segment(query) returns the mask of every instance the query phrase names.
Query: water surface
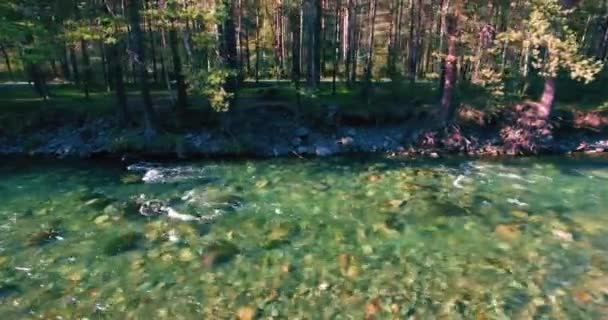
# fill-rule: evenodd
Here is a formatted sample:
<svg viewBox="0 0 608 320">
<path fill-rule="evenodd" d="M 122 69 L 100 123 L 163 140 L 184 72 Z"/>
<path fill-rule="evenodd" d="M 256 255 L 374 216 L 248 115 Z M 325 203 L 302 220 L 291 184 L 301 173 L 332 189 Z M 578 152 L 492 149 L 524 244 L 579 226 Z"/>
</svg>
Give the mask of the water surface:
<svg viewBox="0 0 608 320">
<path fill-rule="evenodd" d="M 122 165 L 94 162 L 0 160 L 0 314 L 6 319 L 138 318 L 211 319 L 235 318 L 320 319 L 378 318 L 519 319 L 601 319 L 608 311 L 608 159 L 564 157 L 491 161 L 464 159 L 430 160 L 345 159 L 242 161 L 216 161 L 162 164 L 163 168 L 189 169 L 165 183 L 142 183 L 139 173 L 130 172 Z M 154 199 L 192 215 L 217 217 L 211 223 L 176 221 L 163 216 L 143 217 L 138 212 L 137 198 Z"/>
</svg>

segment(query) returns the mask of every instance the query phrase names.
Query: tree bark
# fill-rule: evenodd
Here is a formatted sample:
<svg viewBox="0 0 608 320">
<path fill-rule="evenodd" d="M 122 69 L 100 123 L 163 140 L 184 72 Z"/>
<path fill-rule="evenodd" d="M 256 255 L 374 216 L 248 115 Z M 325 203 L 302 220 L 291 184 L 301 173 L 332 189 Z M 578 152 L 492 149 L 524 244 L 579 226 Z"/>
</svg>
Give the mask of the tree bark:
<svg viewBox="0 0 608 320">
<path fill-rule="evenodd" d="M 312 89 L 316 89 L 320 81 L 320 33 L 321 29 L 320 22 L 321 24 L 320 13 L 320 0 L 304 0 L 304 22 L 306 43 L 307 81 L 307 86 Z"/>
<path fill-rule="evenodd" d="M 157 57 L 156 38 L 152 25 L 152 21 L 148 21 L 147 26 L 148 31 L 150 40 L 150 44 L 152 63 L 152 70 L 153 80 L 155 84 L 159 82 L 158 76 L 157 65 Z"/>
<path fill-rule="evenodd" d="M 440 106 L 444 123 L 448 123 L 452 120 L 455 109 L 453 98 L 454 94 L 457 77 L 457 69 L 458 55 L 457 51 L 458 33 L 458 13 L 452 13 L 446 17 L 447 41 L 447 55 L 444 62 L 444 70 L 445 78 L 442 93 L 441 102 Z"/>
<path fill-rule="evenodd" d="M 259 5 L 260 7 L 260 2 L 256 0 L 256 10 L 255 23 L 256 27 L 255 42 L 255 53 L 256 57 L 255 64 L 255 81 L 257 85 L 259 82 L 259 78 L 260 56 L 260 10 Z"/>
<path fill-rule="evenodd" d="M 102 71 L 104 82 L 105 87 L 108 92 L 111 90 L 112 82 L 108 74 L 109 74 L 107 59 L 107 52 L 106 47 L 103 42 L 104 41 L 98 41 L 99 48 L 101 59 L 102 67 Z"/>
<path fill-rule="evenodd" d="M 71 63 L 73 79 L 74 83 L 78 86 L 80 86 L 80 75 L 78 65 L 77 57 L 75 49 L 73 45 L 71 45 L 69 49 L 70 63 Z"/>
<path fill-rule="evenodd" d="M 169 39 L 175 76 L 177 87 L 177 93 L 176 112 L 178 121 L 180 125 L 183 120 L 187 106 L 187 95 L 186 86 L 182 69 L 182 64 L 181 59 L 179 54 L 178 43 L 178 37 L 176 28 L 174 20 L 173 22 L 172 20 L 169 32 Z"/>
<path fill-rule="evenodd" d="M 549 77 L 545 79 L 543 92 L 541 96 L 539 103 L 537 104 L 538 108 L 538 114 L 539 118 L 546 119 L 550 117 L 554 105 L 556 92 L 557 88 L 556 79 L 553 77 Z"/>
<path fill-rule="evenodd" d="M 0 51 L 2 52 L 5 62 L 6 67 L 9 74 L 9 77 L 12 81 L 14 78 L 14 76 L 11 63 L 10 58 L 6 50 L 5 46 L 0 44 Z"/>
<path fill-rule="evenodd" d="M 128 123 L 130 118 L 128 111 L 127 99 L 123 73 L 121 49 L 122 45 L 120 42 L 109 45 L 108 49 L 109 57 L 109 69 L 113 79 L 113 86 L 118 106 L 118 116 L 119 122 L 124 125 Z"/>
<path fill-rule="evenodd" d="M 144 35 L 141 26 L 141 22 L 140 13 L 141 5 L 139 0 L 128 0 L 129 23 L 131 30 L 131 38 L 132 46 L 131 58 L 134 64 L 137 77 L 137 81 L 140 87 L 143 102 L 145 133 L 146 138 L 149 140 L 155 136 L 157 132 L 155 110 L 154 112 L 148 81 L 148 74 L 146 64 L 146 58 L 144 46 Z"/>
<path fill-rule="evenodd" d="M 296 92 L 296 98 L 298 109 L 298 111 L 301 103 L 300 95 L 301 61 L 301 55 L 300 57 L 301 49 L 300 47 L 301 43 L 300 41 L 301 37 L 301 13 L 300 8 L 293 8 L 290 17 L 290 21 L 292 33 L 291 35 L 292 47 L 292 69 L 291 73 L 293 82 L 295 86 Z"/>
<path fill-rule="evenodd" d="M 62 47 L 62 56 L 60 61 L 61 65 L 62 73 L 64 79 L 69 80 L 71 77 L 69 66 L 69 58 L 67 48 L 64 43 Z"/>
<path fill-rule="evenodd" d="M 377 0 L 370 0 L 369 17 L 369 23 L 368 48 L 368 52 L 366 64 L 365 77 L 364 97 L 367 99 L 367 103 L 370 104 L 371 100 L 372 92 L 372 82 L 373 64 L 374 42 L 375 24 L 376 14 Z"/>
<path fill-rule="evenodd" d="M 88 99 L 90 98 L 90 89 L 92 74 L 89 55 L 88 50 L 88 43 L 85 39 L 81 39 L 81 52 L 84 72 L 83 85 L 83 89 L 85 94 L 85 98 Z"/>
<path fill-rule="evenodd" d="M 342 21 L 340 16 L 342 3 L 341 0 L 337 0 L 335 11 L 335 23 L 334 46 L 334 54 L 332 76 L 332 95 L 336 95 L 336 80 L 339 66 L 340 48 L 339 42 L 340 28 L 340 21 Z"/>
<path fill-rule="evenodd" d="M 225 7 L 227 11 L 227 15 L 219 28 L 221 37 L 220 52 L 220 59 L 222 63 L 230 72 L 224 84 L 224 90 L 229 93 L 233 94 L 232 98 L 229 101 L 230 107 L 233 107 L 236 97 L 238 86 L 238 80 L 236 76 L 238 72 L 237 50 L 236 43 L 236 33 L 234 19 L 234 9 L 233 0 L 224 0 Z"/>
</svg>

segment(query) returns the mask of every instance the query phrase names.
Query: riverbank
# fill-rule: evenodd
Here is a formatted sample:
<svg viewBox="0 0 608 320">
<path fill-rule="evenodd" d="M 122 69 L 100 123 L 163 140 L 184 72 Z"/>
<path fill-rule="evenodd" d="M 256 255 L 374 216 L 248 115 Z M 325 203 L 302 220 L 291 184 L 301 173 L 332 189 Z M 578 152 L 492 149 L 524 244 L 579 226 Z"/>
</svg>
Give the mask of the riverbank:
<svg viewBox="0 0 608 320">
<path fill-rule="evenodd" d="M 443 154 L 462 154 L 476 156 L 484 156 L 546 154 L 564 154 L 572 152 L 601 153 L 608 150 L 608 134 L 605 127 L 608 122 L 601 114 L 565 113 L 558 114 L 552 123 L 545 126 L 550 131 L 540 132 L 536 127 L 533 131 L 522 123 L 522 113 L 515 109 L 504 110 L 501 114 L 487 114 L 470 108 L 461 108 L 455 123 L 447 128 L 438 129 L 432 112 L 418 109 L 415 113 L 394 114 L 391 122 L 380 125 L 369 124 L 369 120 L 329 107 L 319 117 L 312 119 L 297 114 L 293 109 L 279 104 L 271 107 L 247 108 L 228 114 L 219 114 L 212 125 L 194 130 L 185 130 L 179 133 L 162 131 L 154 139 L 146 139 L 143 130 L 138 128 L 118 129 L 115 120 L 109 116 L 92 120 L 68 121 L 59 126 L 38 129 L 24 133 L 0 136 L 0 156 L 37 156 L 63 158 L 122 157 L 126 156 L 137 157 L 189 158 L 218 157 L 269 158 L 291 156 L 304 157 L 317 156 L 322 157 L 355 153 L 378 153 L 400 156 L 439 156 Z"/>
</svg>

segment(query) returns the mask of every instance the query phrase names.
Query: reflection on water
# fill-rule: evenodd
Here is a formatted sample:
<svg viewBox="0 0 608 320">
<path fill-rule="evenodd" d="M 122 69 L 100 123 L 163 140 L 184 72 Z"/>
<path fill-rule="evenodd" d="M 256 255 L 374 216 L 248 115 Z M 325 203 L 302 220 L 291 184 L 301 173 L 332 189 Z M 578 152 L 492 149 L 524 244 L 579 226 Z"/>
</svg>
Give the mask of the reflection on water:
<svg viewBox="0 0 608 320">
<path fill-rule="evenodd" d="M 599 319 L 608 313 L 608 159 L 539 158 L 496 161 L 457 159 L 427 161 L 337 158 L 318 160 L 285 160 L 164 164 L 130 171 L 123 167 L 95 162 L 60 162 L 4 160 L 0 167 L 0 313 L 5 319 L 32 318 L 160 318 L 193 319 L 314 318 L 446 318 L 480 319 L 513 318 Z"/>
</svg>

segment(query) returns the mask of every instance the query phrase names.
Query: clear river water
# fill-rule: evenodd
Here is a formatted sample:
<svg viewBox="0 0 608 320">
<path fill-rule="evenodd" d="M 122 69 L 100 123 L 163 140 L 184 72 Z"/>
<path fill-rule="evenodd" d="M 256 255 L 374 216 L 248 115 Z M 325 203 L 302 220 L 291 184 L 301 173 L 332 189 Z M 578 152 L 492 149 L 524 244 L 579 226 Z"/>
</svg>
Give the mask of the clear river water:
<svg viewBox="0 0 608 320">
<path fill-rule="evenodd" d="M 143 164 L 127 169 L 125 165 L 98 161 L 0 160 L 0 319 L 361 319 L 605 319 L 608 314 L 608 158 L 545 157 L 492 160 L 461 158 L 410 160 L 368 157 L 354 158 L 209 161 Z"/>
</svg>

